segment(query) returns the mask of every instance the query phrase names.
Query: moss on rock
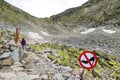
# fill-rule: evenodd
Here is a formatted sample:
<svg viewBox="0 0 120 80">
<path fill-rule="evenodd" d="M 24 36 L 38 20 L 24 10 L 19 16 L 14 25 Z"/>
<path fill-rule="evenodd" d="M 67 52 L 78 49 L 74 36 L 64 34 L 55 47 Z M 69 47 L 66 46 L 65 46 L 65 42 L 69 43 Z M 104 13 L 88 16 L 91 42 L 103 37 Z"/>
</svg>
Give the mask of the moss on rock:
<svg viewBox="0 0 120 80">
<path fill-rule="evenodd" d="M 47 54 L 48 58 L 52 60 L 52 61 L 56 59 L 56 57 L 52 55 L 48 54 L 48 56 Z"/>
</svg>

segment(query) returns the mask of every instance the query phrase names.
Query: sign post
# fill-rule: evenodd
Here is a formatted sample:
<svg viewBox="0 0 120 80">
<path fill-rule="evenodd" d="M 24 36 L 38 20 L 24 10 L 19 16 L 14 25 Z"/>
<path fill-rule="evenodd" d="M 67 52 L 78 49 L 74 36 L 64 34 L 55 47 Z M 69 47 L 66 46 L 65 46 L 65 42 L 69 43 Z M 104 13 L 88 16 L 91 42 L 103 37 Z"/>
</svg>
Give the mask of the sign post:
<svg viewBox="0 0 120 80">
<path fill-rule="evenodd" d="M 98 59 L 95 53 L 90 51 L 85 51 L 81 54 L 80 55 L 78 59 L 78 60 L 80 64 L 82 68 L 83 66 L 82 72 L 80 76 L 81 76 L 81 79 L 83 79 L 83 74 L 85 73 L 85 69 L 88 69 L 89 70 L 95 67 L 98 61 Z"/>
</svg>

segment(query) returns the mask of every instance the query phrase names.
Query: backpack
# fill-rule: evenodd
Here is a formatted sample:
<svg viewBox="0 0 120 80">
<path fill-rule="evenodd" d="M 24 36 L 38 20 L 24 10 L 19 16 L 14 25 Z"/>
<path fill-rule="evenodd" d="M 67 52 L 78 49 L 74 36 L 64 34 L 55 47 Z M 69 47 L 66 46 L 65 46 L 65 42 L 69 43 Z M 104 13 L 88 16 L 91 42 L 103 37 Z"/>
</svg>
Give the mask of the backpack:
<svg viewBox="0 0 120 80">
<path fill-rule="evenodd" d="M 21 42 L 22 45 L 26 45 L 26 42 L 23 38 Z"/>
</svg>

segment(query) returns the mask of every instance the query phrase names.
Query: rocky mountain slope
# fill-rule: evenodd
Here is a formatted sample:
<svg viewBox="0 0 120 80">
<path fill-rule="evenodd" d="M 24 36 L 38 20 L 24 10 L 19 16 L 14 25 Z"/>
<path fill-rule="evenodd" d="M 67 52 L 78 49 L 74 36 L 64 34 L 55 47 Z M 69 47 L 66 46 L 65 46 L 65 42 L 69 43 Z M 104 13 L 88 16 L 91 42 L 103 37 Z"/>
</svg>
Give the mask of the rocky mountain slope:
<svg viewBox="0 0 120 80">
<path fill-rule="evenodd" d="M 22 32 L 26 32 L 31 31 L 35 32 L 40 33 L 40 30 L 47 31 L 51 33 L 55 33 L 53 34 L 57 33 L 56 34 L 61 32 L 63 30 L 64 32 L 64 26 L 62 30 L 62 28 L 58 28 L 61 26 L 58 24 L 56 24 L 51 21 L 47 18 L 39 18 L 32 16 L 29 14 L 23 11 L 18 8 L 15 7 L 8 3 L 3 0 L 1 0 L 0 3 L 0 27 L 3 28 L 10 29 L 12 30 L 16 28 L 17 27 L 19 27 L 20 28 Z"/>
<path fill-rule="evenodd" d="M 69 9 L 60 14 L 51 16 L 51 18 L 50 19 L 55 22 L 62 23 L 67 29 L 71 31 L 71 33 L 67 34 L 66 35 L 62 34 L 56 38 L 55 38 L 52 40 L 58 42 L 56 43 L 62 42 L 65 44 L 70 44 L 77 47 L 89 48 L 90 49 L 96 50 L 96 49 L 104 51 L 107 53 L 113 53 L 119 54 L 119 44 L 120 22 L 120 1 L 118 0 L 89 0 L 89 1 L 82 5 L 82 6 Z"/>
<path fill-rule="evenodd" d="M 39 22 L 38 18 L 36 18 L 21 10 L 9 4 L 3 0 L 1 0 L 0 3 L 0 13 L 1 17 L 0 15 L 0 21 L 6 24 L 10 24 L 10 23 L 14 25 L 18 25 L 23 24 L 23 26 L 26 22 L 25 21 L 31 22 L 35 24 L 39 24 Z"/>
<path fill-rule="evenodd" d="M 120 25 L 120 14 L 119 16 L 120 8 L 120 1 L 118 0 L 100 0 L 102 1 L 96 0 L 90 0 L 81 6 L 79 7 L 69 9 L 65 11 L 64 12 L 57 15 L 51 16 L 51 18 L 38 18 L 34 17 L 23 11 L 9 4 L 3 0 L 1 0 L 0 3 L 0 14 L 1 12 L 0 21 L 1 25 L 0 26 L 6 26 L 7 28 L 12 27 L 12 28 L 17 26 L 21 28 L 24 31 L 28 30 L 36 32 L 41 32 L 38 30 L 42 30 L 47 31 L 51 33 L 57 34 L 62 33 L 69 33 L 69 30 L 71 30 L 75 29 L 75 25 L 78 28 L 92 27 L 106 26 L 113 27 L 119 27 Z M 71 26 L 69 27 L 65 28 L 66 26 Z"/>
<path fill-rule="evenodd" d="M 82 6 L 69 9 L 65 11 L 64 12 L 57 15 L 51 16 L 51 20 L 60 22 L 64 25 L 70 27 L 78 27 L 82 26 L 87 27 L 94 27 L 103 26 L 110 25 L 114 25 L 114 27 L 119 27 L 120 25 L 120 14 L 119 16 L 120 12 L 120 1 L 118 0 L 113 0 L 115 1 L 111 0 L 89 0 L 89 1 L 82 5 Z"/>
<path fill-rule="evenodd" d="M 110 29 L 100 28 L 92 28 L 88 29 L 82 32 L 79 32 L 78 35 L 69 34 L 72 36 L 67 36 L 67 37 L 63 35 L 62 36 L 62 37 L 57 36 L 57 38 L 54 38 L 53 41 L 54 42 L 58 43 L 61 42 L 64 44 L 67 44 L 65 45 L 69 44 L 75 47 L 80 48 L 78 47 L 89 49 L 96 50 L 100 50 L 105 52 L 108 53 L 120 55 L 119 49 L 120 45 L 119 47 L 120 43 L 120 35 L 119 37 L 120 33 L 120 30 L 118 29 L 113 29 L 115 30 Z"/>
<path fill-rule="evenodd" d="M 106 52 L 113 53 L 118 53 L 119 55 L 119 35 L 120 31 L 119 28 L 120 19 L 119 21 L 120 14 L 119 16 L 120 8 L 120 4 L 119 6 L 120 1 L 118 0 L 100 0 L 102 1 L 96 0 L 90 0 L 81 6 L 79 7 L 69 9 L 64 12 L 57 15 L 51 16 L 51 18 L 50 19 L 46 18 L 42 19 L 36 18 L 9 4 L 3 0 L 1 0 L 0 3 L 1 4 L 0 7 L 0 27 L 5 28 L 9 30 L 13 30 L 16 26 L 20 29 L 22 34 L 26 34 L 23 36 L 30 36 L 28 37 L 35 36 L 34 38 L 41 40 L 43 37 L 44 39 L 42 40 L 46 40 L 48 39 L 53 41 L 54 42 L 61 42 L 64 44 L 71 44 L 74 46 L 75 46 L 92 49 L 97 49 L 102 50 Z M 95 30 L 91 31 L 91 30 L 94 26 L 95 28 Z M 44 33 L 46 34 L 46 33 L 50 35 L 48 36 L 44 35 Z M 70 27 L 65 27 L 67 26 L 72 26 Z M 88 31 L 88 32 L 85 31 L 89 30 Z M 113 31 L 112 33 L 110 32 Z M 8 13 L 9 11 L 9 15 Z M 87 41 L 87 45 L 86 43 Z"/>
</svg>

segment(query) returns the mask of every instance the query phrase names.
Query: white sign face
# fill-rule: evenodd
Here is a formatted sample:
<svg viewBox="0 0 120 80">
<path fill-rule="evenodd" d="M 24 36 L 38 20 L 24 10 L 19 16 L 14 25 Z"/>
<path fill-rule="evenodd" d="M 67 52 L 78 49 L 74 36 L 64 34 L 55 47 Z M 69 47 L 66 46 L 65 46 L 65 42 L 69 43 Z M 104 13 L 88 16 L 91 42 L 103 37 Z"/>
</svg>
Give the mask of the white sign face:
<svg viewBox="0 0 120 80">
<path fill-rule="evenodd" d="M 97 59 L 96 55 L 92 52 L 87 51 L 87 52 L 82 53 L 79 58 L 78 61 L 79 59 L 80 64 L 83 68 L 90 69 L 94 67 L 95 67 L 96 63 L 97 63 Z"/>
</svg>

